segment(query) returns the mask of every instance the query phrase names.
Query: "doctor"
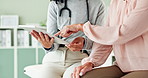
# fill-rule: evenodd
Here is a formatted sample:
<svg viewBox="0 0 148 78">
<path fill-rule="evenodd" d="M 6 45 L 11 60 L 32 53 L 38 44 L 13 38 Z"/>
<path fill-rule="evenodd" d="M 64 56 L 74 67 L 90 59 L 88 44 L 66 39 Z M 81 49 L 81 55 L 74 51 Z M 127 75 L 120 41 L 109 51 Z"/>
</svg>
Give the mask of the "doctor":
<svg viewBox="0 0 148 78">
<path fill-rule="evenodd" d="M 54 38 L 51 38 L 51 40 L 47 34 L 43 34 L 42 32 L 38 33 L 36 31 L 32 31 L 31 34 L 33 36 L 41 43 L 44 48 L 46 52 L 46 54 L 43 59 L 43 64 L 40 66 L 44 67 L 38 71 L 35 76 L 31 76 L 31 77 L 36 78 L 70 78 L 70 74 L 73 72 L 74 68 L 80 65 L 81 65 L 81 60 L 86 57 L 88 57 L 89 51 L 85 52 L 87 51 L 84 52 L 84 50 L 90 50 L 92 47 L 92 41 L 85 36 L 83 32 L 79 32 L 76 34 L 74 34 L 67 38 L 61 38 L 69 42 L 73 42 L 78 43 L 72 46 L 74 47 L 68 47 L 68 48 L 64 45 L 53 43 L 54 42 Z M 51 34 L 55 34 L 56 33 L 64 27 L 64 26 L 73 24 L 84 23 L 87 21 L 89 21 L 93 24 L 95 24 L 102 25 L 104 16 L 104 5 L 102 1 L 100 0 L 54 0 L 49 3 L 47 19 L 47 32 Z"/>
<path fill-rule="evenodd" d="M 80 78 L 79 74 L 80 75 L 84 78 L 148 78 L 148 0 L 112 0 L 111 3 L 109 10 L 108 20 L 104 26 L 98 26 L 94 25 L 89 22 L 88 22 L 84 24 L 76 24 L 64 27 L 61 31 L 56 34 L 65 37 L 67 37 L 73 33 L 80 31 L 84 32 L 87 37 L 94 41 L 92 51 L 89 57 L 83 59 L 82 63 L 83 65 L 76 67 L 73 73 L 73 78 Z M 112 49 L 115 55 L 116 61 L 116 65 L 115 65 L 108 67 L 93 69 L 94 67 L 99 66 L 105 62 L 110 53 L 111 53 Z M 72 43 L 68 46 L 70 46 L 75 43 Z"/>
</svg>

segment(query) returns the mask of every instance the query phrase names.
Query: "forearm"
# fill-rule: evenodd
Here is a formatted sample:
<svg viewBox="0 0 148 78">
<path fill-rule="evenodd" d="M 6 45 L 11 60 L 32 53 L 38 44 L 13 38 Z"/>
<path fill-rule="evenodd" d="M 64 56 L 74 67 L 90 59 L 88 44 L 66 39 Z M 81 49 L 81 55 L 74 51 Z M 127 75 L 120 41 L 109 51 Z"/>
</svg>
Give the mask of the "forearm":
<svg viewBox="0 0 148 78">
<path fill-rule="evenodd" d="M 147 27 L 148 23 L 147 21 L 148 19 L 148 6 L 147 8 L 148 3 L 143 3 L 146 2 L 142 0 L 138 0 L 136 7 L 136 8 L 131 11 L 128 15 L 128 18 L 126 15 L 125 18 L 122 20 L 124 20 L 122 24 L 118 25 L 114 24 L 116 25 L 109 26 L 111 25 L 109 23 L 108 26 L 99 26 L 91 25 L 90 23 L 86 23 L 83 27 L 83 30 L 85 34 L 88 37 L 92 40 L 98 43 L 106 45 L 123 44 L 124 44 L 134 39 L 135 39 L 148 31 L 148 25 Z M 111 23 L 113 19 L 110 19 Z M 141 5 L 142 4 L 144 5 Z"/>
<path fill-rule="evenodd" d="M 92 51 L 89 57 L 85 58 L 82 60 L 82 64 L 84 64 L 88 62 L 94 63 L 92 64 L 96 67 L 102 65 L 106 60 L 110 54 L 112 50 L 112 46 L 110 45 L 102 45 L 94 42 L 93 46 Z"/>
</svg>

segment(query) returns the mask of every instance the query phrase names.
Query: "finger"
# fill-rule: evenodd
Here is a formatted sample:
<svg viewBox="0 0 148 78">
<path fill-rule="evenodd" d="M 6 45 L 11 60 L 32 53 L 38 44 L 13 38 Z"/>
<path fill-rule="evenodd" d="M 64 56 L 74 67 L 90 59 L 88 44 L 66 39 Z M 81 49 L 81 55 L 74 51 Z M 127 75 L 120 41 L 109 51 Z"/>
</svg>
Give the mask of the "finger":
<svg viewBox="0 0 148 78">
<path fill-rule="evenodd" d="M 39 39 L 41 39 L 39 33 L 37 31 L 33 30 L 32 29 L 32 33 Z"/>
<path fill-rule="evenodd" d="M 70 44 L 71 45 L 79 45 L 83 44 L 83 41 L 78 39 L 73 40 Z"/>
<path fill-rule="evenodd" d="M 80 48 L 81 45 L 75 44 L 71 44 L 67 47 L 72 48 Z"/>
<path fill-rule="evenodd" d="M 34 37 L 34 38 L 38 40 L 38 37 L 32 32 L 29 33 Z"/>
<path fill-rule="evenodd" d="M 38 36 L 39 36 L 39 33 L 37 31 L 33 30 L 31 31 Z"/>
<path fill-rule="evenodd" d="M 51 39 L 47 34 L 43 35 L 45 36 L 45 40 L 46 42 L 50 42 L 50 38 Z"/>
<path fill-rule="evenodd" d="M 68 48 L 71 50 L 69 51 L 74 51 L 76 49 L 72 48 Z"/>
<path fill-rule="evenodd" d="M 60 36 L 64 37 L 68 37 L 72 34 L 74 34 L 72 32 L 68 33 L 68 32 L 64 33 Z"/>
<path fill-rule="evenodd" d="M 82 49 L 78 48 L 71 48 L 67 46 L 67 49 L 68 47 L 70 51 L 80 51 Z"/>
<path fill-rule="evenodd" d="M 76 78 L 75 75 L 75 74 L 77 70 L 75 66 L 74 71 L 72 77 L 75 78 Z"/>
<path fill-rule="evenodd" d="M 73 73 L 71 73 L 71 78 L 73 78 Z"/>
<path fill-rule="evenodd" d="M 61 34 L 61 31 L 60 31 L 55 34 L 53 35 L 57 36 Z"/>
<path fill-rule="evenodd" d="M 68 31 L 66 27 L 64 30 L 63 28 L 60 32 L 59 36 L 66 37 L 67 37 L 69 36 L 73 33 L 69 32 L 69 29 Z"/>
<path fill-rule="evenodd" d="M 65 37 L 64 34 L 65 36 L 64 32 L 61 32 L 59 35 L 59 36 L 64 37 Z"/>
<path fill-rule="evenodd" d="M 64 45 L 68 48 L 70 48 L 69 45 Z"/>
<path fill-rule="evenodd" d="M 80 71 L 83 69 L 80 65 L 78 68 L 77 66 L 76 77 L 76 78 L 80 78 L 79 73 L 80 75 Z"/>
<path fill-rule="evenodd" d="M 82 44 L 82 41 L 79 41 L 75 40 L 70 43 L 71 44 L 78 45 Z"/>
<path fill-rule="evenodd" d="M 83 75 L 88 71 L 88 68 L 86 66 L 80 71 L 80 75 L 84 76 Z"/>
<path fill-rule="evenodd" d="M 73 43 L 75 44 L 70 43 L 68 47 L 77 49 L 77 51 L 82 49 L 83 48 L 83 44 L 79 43 L 81 44 Z"/>
<path fill-rule="evenodd" d="M 84 73 L 80 72 L 79 76 L 83 76 L 83 74 Z"/>
<path fill-rule="evenodd" d="M 50 41 L 50 43 L 52 43 L 53 45 L 54 41 L 54 37 L 52 37 Z"/>
<path fill-rule="evenodd" d="M 45 38 L 42 32 L 39 32 L 39 34 L 41 38 L 42 41 L 45 41 Z"/>
</svg>

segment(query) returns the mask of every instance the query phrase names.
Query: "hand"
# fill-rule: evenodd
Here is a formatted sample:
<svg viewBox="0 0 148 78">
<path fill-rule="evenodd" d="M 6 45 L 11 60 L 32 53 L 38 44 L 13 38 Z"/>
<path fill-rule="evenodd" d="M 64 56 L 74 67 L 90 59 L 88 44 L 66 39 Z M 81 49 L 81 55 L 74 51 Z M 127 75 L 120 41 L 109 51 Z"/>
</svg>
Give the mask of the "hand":
<svg viewBox="0 0 148 78">
<path fill-rule="evenodd" d="M 66 46 L 72 51 L 78 51 L 82 50 L 82 47 L 83 49 L 85 39 L 82 37 L 78 37 L 76 38 L 68 45 Z"/>
<path fill-rule="evenodd" d="M 71 25 L 63 27 L 63 29 L 56 33 L 55 36 L 59 36 L 57 35 L 64 37 L 69 37 L 71 34 L 76 33 L 79 31 L 83 31 L 83 24 L 74 24 L 72 25 Z"/>
<path fill-rule="evenodd" d="M 34 37 L 41 43 L 44 48 L 51 48 L 52 45 L 54 41 L 54 38 L 50 38 L 47 34 L 44 34 L 41 32 L 38 33 L 38 32 L 34 30 L 29 33 Z"/>
<path fill-rule="evenodd" d="M 85 63 L 85 64 L 75 68 L 73 73 L 71 77 L 74 78 L 80 78 L 80 76 L 82 76 L 87 72 L 92 70 L 93 66 L 94 65 L 90 62 L 89 62 Z"/>
</svg>

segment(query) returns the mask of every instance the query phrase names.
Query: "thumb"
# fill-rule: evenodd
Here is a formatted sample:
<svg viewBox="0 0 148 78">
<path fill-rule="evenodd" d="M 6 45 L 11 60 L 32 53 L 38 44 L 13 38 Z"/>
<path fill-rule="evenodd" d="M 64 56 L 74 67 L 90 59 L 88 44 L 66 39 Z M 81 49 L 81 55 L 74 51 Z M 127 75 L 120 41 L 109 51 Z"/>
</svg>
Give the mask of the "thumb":
<svg viewBox="0 0 148 78">
<path fill-rule="evenodd" d="M 70 44 L 78 44 L 80 42 L 77 38 L 73 40 Z"/>
</svg>

